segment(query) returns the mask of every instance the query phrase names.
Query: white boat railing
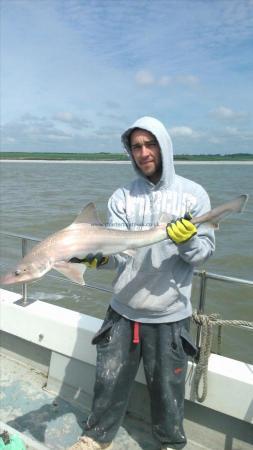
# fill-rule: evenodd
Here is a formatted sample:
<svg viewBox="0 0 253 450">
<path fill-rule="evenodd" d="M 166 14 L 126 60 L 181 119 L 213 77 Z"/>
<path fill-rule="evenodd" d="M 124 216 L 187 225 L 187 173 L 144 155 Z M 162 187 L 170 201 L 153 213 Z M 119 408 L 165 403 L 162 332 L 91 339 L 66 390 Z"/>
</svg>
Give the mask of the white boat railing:
<svg viewBox="0 0 253 450">
<path fill-rule="evenodd" d="M 205 270 L 194 270 L 194 277 L 200 277 L 200 283 L 199 296 L 197 310 L 197 314 L 203 314 L 205 313 L 207 281 L 212 280 L 221 281 L 227 283 L 232 283 L 244 285 L 251 286 L 253 287 L 253 281 L 245 279 L 234 277 L 221 275 L 214 273 L 209 272 Z M 26 255 L 28 247 L 28 242 L 40 242 L 41 240 L 36 237 L 2 231 L 0 231 L 0 235 L 8 237 L 21 239 L 21 243 L 22 257 Z M 86 283 L 83 287 L 91 289 L 95 289 L 104 292 L 113 293 L 112 289 L 103 286 L 92 284 Z M 24 307 L 28 302 L 28 291 L 27 284 L 23 282 L 22 287 L 22 303 Z M 197 325 L 196 344 L 199 348 L 201 340 L 201 325 Z M 76 284 L 70 280 L 64 278 L 50 273 L 46 275 L 56 279 Z M 239 327 L 252 331 L 252 327 L 243 324 Z"/>
</svg>

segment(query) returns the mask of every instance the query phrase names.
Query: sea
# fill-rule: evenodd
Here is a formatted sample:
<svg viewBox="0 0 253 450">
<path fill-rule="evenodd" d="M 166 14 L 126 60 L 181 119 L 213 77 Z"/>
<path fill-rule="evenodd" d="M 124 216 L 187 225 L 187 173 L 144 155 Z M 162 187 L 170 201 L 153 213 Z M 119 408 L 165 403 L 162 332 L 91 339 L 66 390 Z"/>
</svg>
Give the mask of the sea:
<svg viewBox="0 0 253 450">
<path fill-rule="evenodd" d="M 112 193 L 119 187 L 128 183 L 136 177 L 130 164 L 126 162 L 90 162 L 2 161 L 0 165 L 0 238 L 1 274 L 21 258 L 21 240 L 5 233 L 29 236 L 41 239 L 71 223 L 84 205 L 91 201 L 95 203 L 101 219 L 106 221 L 107 202 Z M 201 184 L 208 191 L 213 208 L 241 194 L 248 193 L 250 197 L 245 211 L 241 214 L 235 214 L 228 217 L 221 223 L 220 228 L 216 233 L 216 250 L 214 256 L 197 269 L 213 274 L 253 281 L 253 165 L 249 163 L 180 163 L 176 163 L 176 172 Z M 89 270 L 86 276 L 87 287 L 77 286 L 55 272 L 28 286 L 28 299 L 36 299 L 100 318 L 103 318 L 110 302 L 114 272 L 106 270 L 101 271 Z M 234 320 L 253 321 L 253 286 L 237 283 L 207 279 L 205 310 L 206 314 L 217 313 L 221 319 Z M 252 340 L 253 330 L 224 326 L 221 333 L 221 345 L 218 347 L 217 328 L 213 329 L 213 351 L 219 351 L 222 355 L 253 364 Z M 200 277 L 196 276 L 193 283 L 192 302 L 195 311 L 198 307 L 200 292 Z M 21 292 L 20 286 L 12 286 L 11 290 Z M 28 248 L 35 244 L 30 242 Z"/>
</svg>

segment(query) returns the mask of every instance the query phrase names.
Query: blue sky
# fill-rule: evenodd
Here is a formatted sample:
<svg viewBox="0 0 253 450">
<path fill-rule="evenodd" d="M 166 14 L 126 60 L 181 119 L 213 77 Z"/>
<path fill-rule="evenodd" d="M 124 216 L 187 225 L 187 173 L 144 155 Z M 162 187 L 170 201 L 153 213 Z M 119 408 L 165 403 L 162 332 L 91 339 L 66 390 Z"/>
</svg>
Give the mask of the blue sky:
<svg viewBox="0 0 253 450">
<path fill-rule="evenodd" d="M 170 132 L 176 154 L 253 152 L 253 132 L 252 128 L 253 108 L 252 70 L 253 62 L 253 0 L 2 0 L 1 78 L 2 94 L 1 106 L 2 128 L 1 151 L 121 152 L 120 134 L 137 118 L 146 115 L 151 115 L 161 120 Z"/>
</svg>

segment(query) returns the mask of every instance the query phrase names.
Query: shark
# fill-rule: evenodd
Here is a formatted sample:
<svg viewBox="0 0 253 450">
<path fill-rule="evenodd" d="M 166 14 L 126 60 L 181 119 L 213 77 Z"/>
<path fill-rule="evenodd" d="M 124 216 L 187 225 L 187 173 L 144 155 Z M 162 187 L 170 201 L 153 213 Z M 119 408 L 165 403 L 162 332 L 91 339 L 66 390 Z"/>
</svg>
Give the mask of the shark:
<svg viewBox="0 0 253 450">
<path fill-rule="evenodd" d="M 84 276 L 87 266 L 83 263 L 79 263 L 89 255 L 98 255 L 109 256 L 119 254 L 124 254 L 134 258 L 134 252 L 139 248 L 154 244 L 169 238 L 166 229 L 166 225 L 172 221 L 171 215 L 162 215 L 159 225 L 147 230 L 129 231 L 109 228 L 103 225 L 98 216 L 94 203 L 89 203 L 82 210 L 70 225 L 50 235 L 32 248 L 14 268 L 0 278 L 0 284 L 7 285 L 11 284 L 24 283 L 35 281 L 41 278 L 48 272 L 53 269 L 61 273 L 72 281 L 81 285 L 85 285 Z M 204 214 L 197 217 L 191 217 L 190 219 L 195 225 L 205 223 L 214 229 L 218 229 L 220 221 L 230 214 L 242 212 L 248 200 L 248 194 L 243 194 L 238 197 L 211 210 Z"/>
</svg>

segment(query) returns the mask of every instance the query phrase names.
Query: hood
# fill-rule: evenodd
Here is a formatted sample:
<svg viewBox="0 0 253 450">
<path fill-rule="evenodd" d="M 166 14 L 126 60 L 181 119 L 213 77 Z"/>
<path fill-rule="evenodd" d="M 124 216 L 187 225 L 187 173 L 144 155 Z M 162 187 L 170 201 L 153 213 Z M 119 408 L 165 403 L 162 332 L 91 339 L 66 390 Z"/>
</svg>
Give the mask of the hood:
<svg viewBox="0 0 253 450">
<path fill-rule="evenodd" d="M 152 133 L 156 138 L 159 144 L 161 153 L 162 163 L 162 173 L 160 181 L 154 186 L 161 188 L 162 187 L 169 187 L 174 181 L 175 176 L 175 172 L 173 158 L 173 148 L 171 139 L 166 129 L 162 123 L 158 120 L 154 118 L 146 116 L 141 118 L 134 122 L 132 126 L 125 131 L 122 135 L 121 140 L 131 159 L 134 169 L 138 175 L 143 178 L 151 185 L 153 185 L 150 180 L 146 177 L 136 165 L 132 157 L 129 139 L 130 135 L 134 129 L 139 128 L 147 131 Z"/>
</svg>

